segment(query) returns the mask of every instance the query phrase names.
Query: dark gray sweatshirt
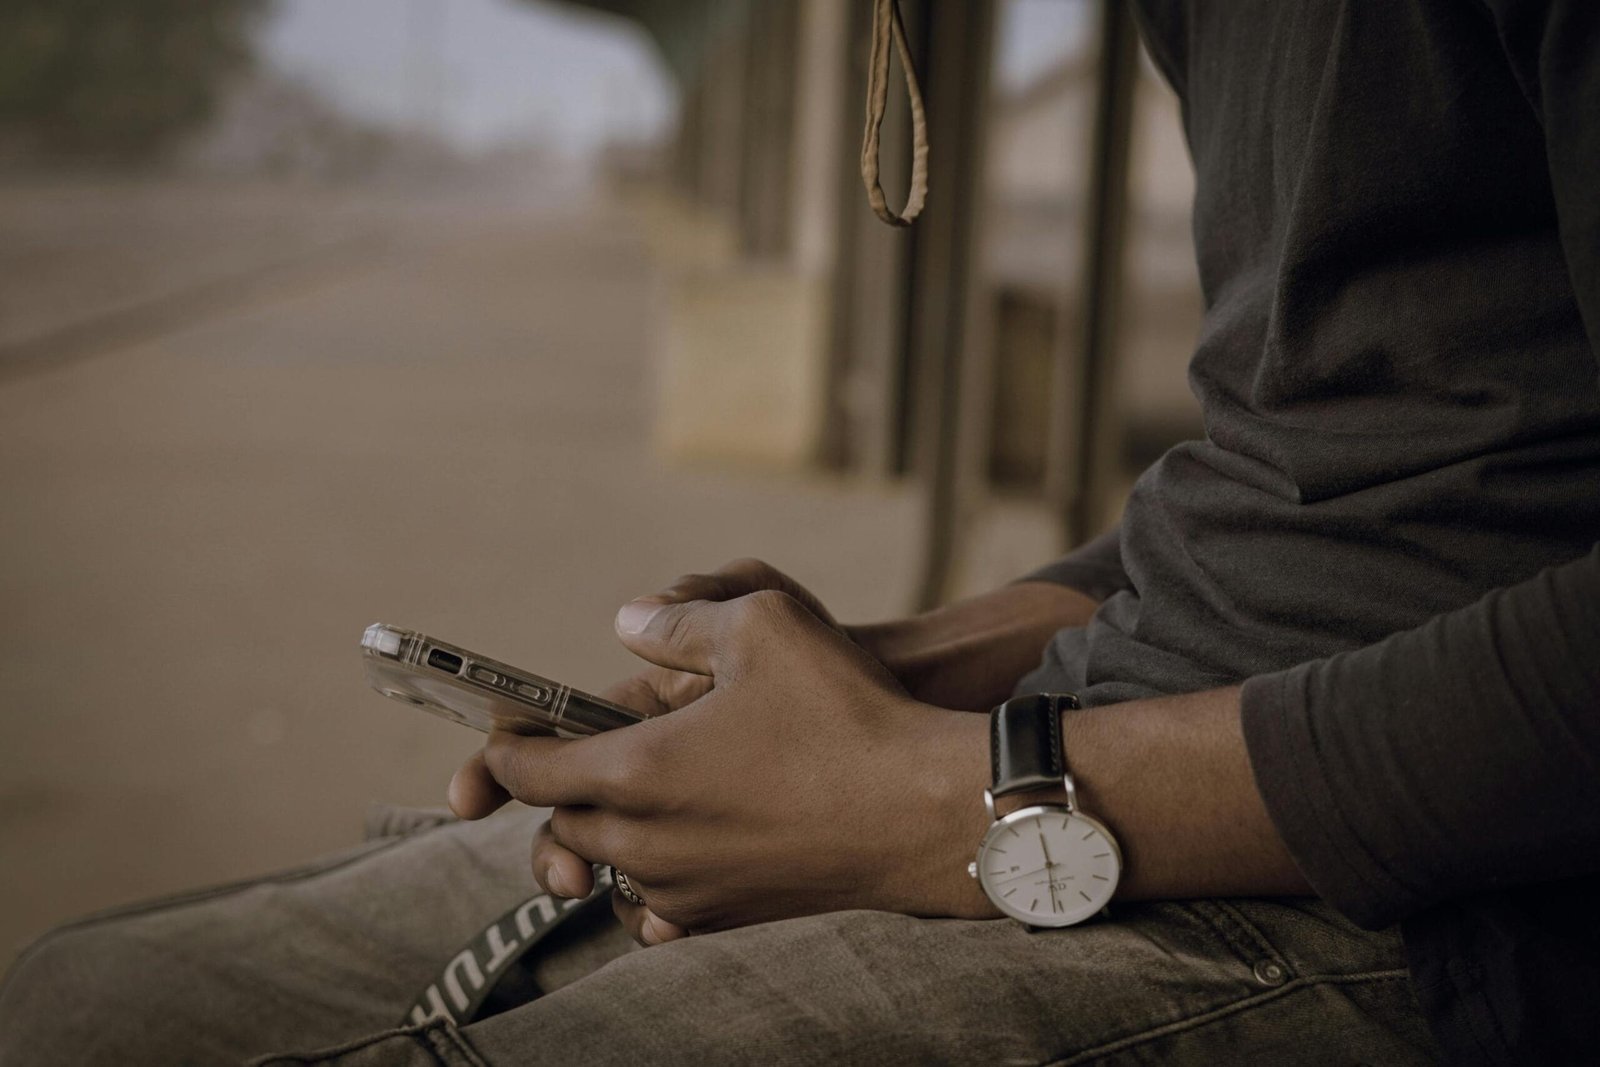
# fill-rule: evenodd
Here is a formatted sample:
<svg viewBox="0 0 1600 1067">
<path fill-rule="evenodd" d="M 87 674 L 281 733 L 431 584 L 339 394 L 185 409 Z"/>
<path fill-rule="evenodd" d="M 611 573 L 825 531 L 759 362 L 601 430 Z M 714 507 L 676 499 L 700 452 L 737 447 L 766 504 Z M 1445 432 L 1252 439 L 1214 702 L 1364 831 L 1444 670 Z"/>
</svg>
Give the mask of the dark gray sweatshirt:
<svg viewBox="0 0 1600 1067">
<path fill-rule="evenodd" d="M 1090 705 L 1244 682 L 1244 726 L 1254 772 L 1272 817 L 1314 890 L 1364 927 L 1402 923 L 1417 996 L 1452 1063 L 1570 1063 L 1600 1058 L 1600 322 L 1600 0 L 1139 0 L 1149 49 L 1180 96 L 1198 183 L 1193 222 L 1207 316 L 1189 374 L 1204 411 L 1207 439 L 1175 447 L 1138 481 L 1118 532 L 1037 573 L 1105 599 L 1089 627 L 1061 632 L 1019 690 L 1074 690 Z"/>
</svg>

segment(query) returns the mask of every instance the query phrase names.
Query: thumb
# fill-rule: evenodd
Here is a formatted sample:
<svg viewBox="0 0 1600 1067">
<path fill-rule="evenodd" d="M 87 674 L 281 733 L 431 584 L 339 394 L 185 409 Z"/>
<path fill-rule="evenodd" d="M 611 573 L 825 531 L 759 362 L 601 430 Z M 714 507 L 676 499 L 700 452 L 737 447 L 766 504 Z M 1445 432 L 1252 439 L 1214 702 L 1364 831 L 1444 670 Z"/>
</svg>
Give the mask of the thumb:
<svg viewBox="0 0 1600 1067">
<path fill-rule="evenodd" d="M 638 598 L 624 605 L 617 614 L 614 627 L 622 643 L 636 655 L 659 666 L 714 677 L 723 663 L 721 632 L 723 627 L 722 614 L 727 605 L 709 601 L 667 602 L 655 596 Z"/>
</svg>

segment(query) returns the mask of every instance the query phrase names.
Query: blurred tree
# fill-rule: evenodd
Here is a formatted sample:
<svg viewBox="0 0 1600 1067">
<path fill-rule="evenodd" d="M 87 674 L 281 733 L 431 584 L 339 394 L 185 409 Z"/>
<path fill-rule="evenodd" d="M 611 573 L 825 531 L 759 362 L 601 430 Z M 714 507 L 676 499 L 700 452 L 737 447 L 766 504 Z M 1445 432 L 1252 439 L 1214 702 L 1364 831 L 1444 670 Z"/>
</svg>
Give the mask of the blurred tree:
<svg viewBox="0 0 1600 1067">
<path fill-rule="evenodd" d="M 0 0 L 0 156 L 93 163 L 149 161 L 211 113 L 230 76 L 248 67 L 251 59 L 250 30 L 272 0 Z"/>
</svg>

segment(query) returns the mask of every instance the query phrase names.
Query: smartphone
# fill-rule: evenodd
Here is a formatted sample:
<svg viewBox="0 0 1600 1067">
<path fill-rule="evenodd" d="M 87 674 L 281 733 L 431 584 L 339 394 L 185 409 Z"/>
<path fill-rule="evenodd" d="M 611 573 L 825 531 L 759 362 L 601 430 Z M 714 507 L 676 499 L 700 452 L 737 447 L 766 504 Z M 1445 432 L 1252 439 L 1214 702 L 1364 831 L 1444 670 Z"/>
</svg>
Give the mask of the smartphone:
<svg viewBox="0 0 1600 1067">
<path fill-rule="evenodd" d="M 501 729 L 527 735 L 554 735 L 573 739 L 637 722 L 646 717 L 613 703 L 426 635 L 380 623 L 367 627 L 360 644 L 369 682 L 379 693 L 485 732 Z"/>
</svg>

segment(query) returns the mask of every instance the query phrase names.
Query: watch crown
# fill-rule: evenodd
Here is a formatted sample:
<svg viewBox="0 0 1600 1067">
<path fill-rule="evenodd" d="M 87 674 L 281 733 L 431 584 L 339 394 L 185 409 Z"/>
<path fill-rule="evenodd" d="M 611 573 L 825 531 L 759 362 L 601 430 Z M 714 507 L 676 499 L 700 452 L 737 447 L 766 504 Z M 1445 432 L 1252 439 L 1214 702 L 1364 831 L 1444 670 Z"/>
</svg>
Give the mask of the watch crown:
<svg viewBox="0 0 1600 1067">
<path fill-rule="evenodd" d="M 967 867 L 968 876 L 974 879 L 978 878 L 978 866 L 976 861 L 971 861 Z"/>
</svg>

